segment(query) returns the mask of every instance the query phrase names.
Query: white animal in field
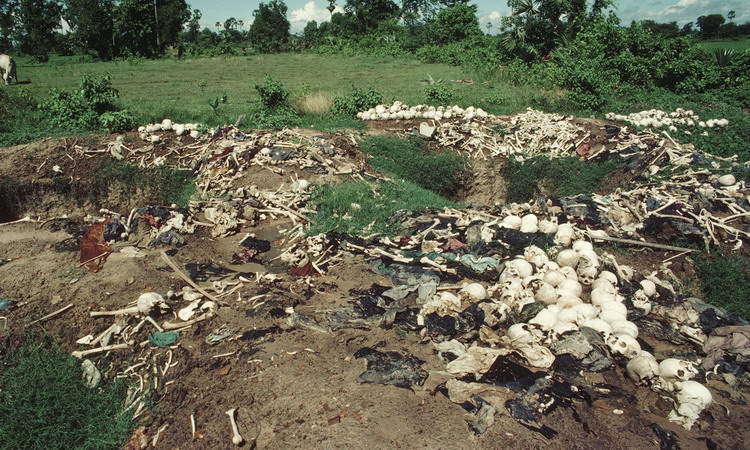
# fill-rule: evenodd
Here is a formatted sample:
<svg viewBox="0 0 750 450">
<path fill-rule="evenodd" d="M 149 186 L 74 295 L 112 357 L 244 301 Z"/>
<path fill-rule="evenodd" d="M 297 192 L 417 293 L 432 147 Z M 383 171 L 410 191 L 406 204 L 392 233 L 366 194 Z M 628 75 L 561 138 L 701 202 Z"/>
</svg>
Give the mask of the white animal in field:
<svg viewBox="0 0 750 450">
<path fill-rule="evenodd" d="M 0 75 L 1 75 L 5 85 L 9 84 L 10 80 L 17 80 L 16 68 L 16 64 L 12 57 L 4 54 L 0 54 Z"/>
</svg>

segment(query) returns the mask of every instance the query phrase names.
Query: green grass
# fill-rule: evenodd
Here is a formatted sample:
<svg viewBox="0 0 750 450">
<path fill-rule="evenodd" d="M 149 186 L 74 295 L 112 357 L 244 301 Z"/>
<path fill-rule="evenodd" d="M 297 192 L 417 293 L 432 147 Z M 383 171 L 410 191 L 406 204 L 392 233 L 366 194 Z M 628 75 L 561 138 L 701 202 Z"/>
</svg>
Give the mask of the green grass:
<svg viewBox="0 0 750 450">
<path fill-rule="evenodd" d="M 191 197 L 196 191 L 193 172 L 187 171 L 182 171 L 166 168 L 144 169 L 130 164 L 118 162 L 109 162 L 102 167 L 94 178 L 99 185 L 95 190 L 99 192 L 106 192 L 106 188 L 114 183 L 119 183 L 132 191 L 140 189 L 142 193 L 150 197 L 147 201 L 154 201 L 162 205 L 168 205 L 175 204 L 181 207 L 186 207 Z"/>
<path fill-rule="evenodd" d="M 744 37 L 740 38 L 734 39 L 710 40 L 702 41 L 698 43 L 698 45 L 708 50 L 713 50 L 718 48 L 727 49 L 733 49 L 739 51 L 750 49 L 750 37 Z"/>
<path fill-rule="evenodd" d="M 388 137 L 369 137 L 362 142 L 361 147 L 362 151 L 373 156 L 369 162 L 375 169 L 394 177 L 409 181 L 423 188 L 442 195 L 452 195 L 459 186 L 460 179 L 465 169 L 465 162 L 462 157 L 455 153 L 442 153 L 430 152 L 421 140 L 416 138 L 408 140 Z"/>
<path fill-rule="evenodd" d="M 363 182 L 348 182 L 336 185 L 324 185 L 316 188 L 311 199 L 311 204 L 318 211 L 312 217 L 313 224 L 309 231 L 310 234 L 333 231 L 353 235 L 368 235 L 376 233 L 385 234 L 398 232 L 400 226 L 392 220 L 398 210 L 420 211 L 430 208 L 457 207 L 458 205 L 434 193 L 407 181 L 396 181 L 394 182 L 379 182 L 371 184 Z"/>
<path fill-rule="evenodd" d="M 149 120 L 156 121 L 168 116 L 174 120 L 187 121 L 218 122 L 208 102 L 226 94 L 229 101 L 221 107 L 222 115 L 233 119 L 259 105 L 260 99 L 254 87 L 268 74 L 281 82 L 296 95 L 306 89 L 327 92 L 334 96 L 348 93 L 352 86 L 371 86 L 383 94 L 387 100 L 393 99 L 420 104 L 423 100 L 424 81 L 429 73 L 436 79 L 452 80 L 465 78 L 464 69 L 447 65 L 422 63 L 414 59 L 302 54 L 275 54 L 267 55 L 205 58 L 180 60 L 172 59 L 79 63 L 77 57 L 54 57 L 50 62 L 41 64 L 24 57 L 18 58 L 18 74 L 21 81 L 30 84 L 10 85 L 11 90 L 24 89 L 37 98 L 45 96 L 50 88 L 70 88 L 76 85 L 83 73 L 111 74 L 114 87 L 120 91 L 120 105 Z M 497 89 L 489 85 L 452 83 L 447 81 L 457 93 L 459 103 L 469 104 L 492 95 Z"/>
<path fill-rule="evenodd" d="M 532 199 L 537 195 L 542 194 L 555 197 L 562 197 L 595 192 L 600 186 L 602 182 L 616 167 L 616 163 L 612 161 L 600 162 L 584 162 L 572 157 L 552 159 L 542 156 L 537 156 L 521 162 L 514 159 L 509 159 L 503 174 L 507 182 L 508 189 L 507 196 L 509 202 L 524 202 Z"/>
<path fill-rule="evenodd" d="M 730 255 L 718 253 L 709 256 L 705 255 L 696 261 L 696 267 L 701 283 L 701 287 L 707 302 L 724 308 L 730 312 L 746 319 L 750 319 L 750 258 L 739 255 Z"/>
<path fill-rule="evenodd" d="M 64 353 L 56 346 L 45 343 L 28 343 L 18 351 L 5 353 L 0 374 L 0 444 L 3 449 L 106 449 L 119 448 L 129 435 L 131 420 L 129 414 L 122 411 L 126 386 L 121 382 L 108 383 L 95 389 L 90 389 L 84 385 L 79 361 Z"/>
</svg>

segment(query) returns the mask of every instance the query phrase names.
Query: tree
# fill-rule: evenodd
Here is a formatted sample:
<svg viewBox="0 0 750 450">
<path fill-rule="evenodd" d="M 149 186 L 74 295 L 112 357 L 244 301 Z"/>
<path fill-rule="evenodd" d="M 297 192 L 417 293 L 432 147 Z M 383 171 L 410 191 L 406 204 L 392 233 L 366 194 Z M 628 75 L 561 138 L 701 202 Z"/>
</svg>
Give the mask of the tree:
<svg viewBox="0 0 750 450">
<path fill-rule="evenodd" d="M 15 0 L 0 0 L 0 52 L 6 51 L 12 47 L 13 24 L 14 26 L 13 15 L 18 5 Z"/>
<path fill-rule="evenodd" d="M 442 9 L 438 12 L 434 20 L 429 23 L 427 28 L 431 37 L 432 42 L 439 45 L 463 40 L 469 37 L 481 35 L 481 31 L 477 16 L 477 7 L 473 5 L 463 4 Z"/>
<path fill-rule="evenodd" d="M 699 17 L 696 22 L 702 33 L 704 37 L 713 36 L 718 36 L 718 33 L 721 26 L 725 21 L 725 18 L 720 14 L 712 14 L 708 15 Z"/>
<path fill-rule="evenodd" d="M 689 22 L 682 26 L 681 32 L 682 34 L 687 35 L 692 34 L 694 31 L 694 24 L 693 22 Z"/>
<path fill-rule="evenodd" d="M 400 15 L 400 9 L 397 4 L 390 0 L 347 0 L 344 9 L 346 13 L 354 18 L 357 26 L 357 31 L 363 34 L 375 30 L 380 22 L 393 19 L 398 19 Z"/>
<path fill-rule="evenodd" d="M 732 23 L 736 16 L 736 11 L 732 10 L 730 10 L 727 15 L 728 20 Z"/>
<path fill-rule="evenodd" d="M 200 31 L 200 21 L 202 17 L 202 12 L 195 8 L 192 12 L 187 24 L 187 30 L 185 34 L 185 40 L 189 42 L 196 42 L 198 39 Z"/>
<path fill-rule="evenodd" d="M 267 2 L 261 2 L 258 8 L 253 12 L 254 20 L 249 32 L 251 41 L 262 51 L 280 51 L 288 41 L 290 24 L 286 16 L 288 8 L 284 2 L 280 0 L 271 0 Z"/>
<path fill-rule="evenodd" d="M 515 51 L 527 60 L 542 57 L 548 54 L 562 42 L 573 39 L 585 26 L 594 20 L 603 16 L 606 11 L 614 5 L 614 0 L 594 0 L 589 7 L 587 0 L 506 0 L 512 11 L 511 15 L 502 19 L 502 28 L 505 33 L 503 40 L 505 46 L 508 51 Z"/>
<path fill-rule="evenodd" d="M 112 55 L 112 40 L 114 27 L 113 20 L 113 0 L 63 0 L 62 16 L 71 28 L 71 33 L 78 46 L 95 51 L 100 59 L 109 59 Z"/>
<path fill-rule="evenodd" d="M 314 20 L 310 20 L 306 25 L 303 31 L 302 38 L 305 45 L 310 46 L 317 44 L 319 40 L 319 30 L 317 22 Z"/>
<path fill-rule="evenodd" d="M 183 27 L 190 19 L 190 10 L 184 0 L 156 0 L 156 12 L 152 1 L 140 0 L 121 0 L 114 10 L 115 41 L 119 52 L 125 51 L 143 56 L 154 56 L 160 54 L 164 48 L 178 42 L 179 34 Z"/>
<path fill-rule="evenodd" d="M 659 23 L 652 20 L 647 19 L 640 22 L 642 27 L 656 34 L 660 34 L 666 37 L 674 37 L 679 34 L 679 30 L 678 26 L 676 22 L 663 23 Z"/>
<path fill-rule="evenodd" d="M 47 60 L 49 51 L 53 49 L 55 44 L 55 30 L 61 27 L 61 7 L 56 1 L 48 0 L 19 0 L 13 14 L 14 29 L 13 34 L 13 40 L 19 42 L 21 50 L 25 53 L 31 55 L 42 62 Z"/>
</svg>

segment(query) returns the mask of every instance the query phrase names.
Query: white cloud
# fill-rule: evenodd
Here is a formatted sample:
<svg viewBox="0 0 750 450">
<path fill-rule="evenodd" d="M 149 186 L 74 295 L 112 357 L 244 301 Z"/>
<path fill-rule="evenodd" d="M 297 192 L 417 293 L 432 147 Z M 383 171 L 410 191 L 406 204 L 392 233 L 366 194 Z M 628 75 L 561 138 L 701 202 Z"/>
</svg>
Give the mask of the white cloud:
<svg viewBox="0 0 750 450">
<path fill-rule="evenodd" d="M 311 0 L 304 4 L 302 8 L 291 10 L 288 15 L 289 17 L 292 33 L 302 31 L 307 22 L 314 20 L 319 23 L 330 20 L 331 14 L 325 5 L 318 6 L 319 3 Z M 341 7 L 337 6 L 333 13 L 344 11 Z"/>
<path fill-rule="evenodd" d="M 498 33 L 500 26 L 500 21 L 503 16 L 502 12 L 496 11 L 492 11 L 487 14 L 483 15 L 479 17 L 479 24 L 483 31 L 487 31 L 487 23 L 491 24 L 490 33 Z"/>
</svg>

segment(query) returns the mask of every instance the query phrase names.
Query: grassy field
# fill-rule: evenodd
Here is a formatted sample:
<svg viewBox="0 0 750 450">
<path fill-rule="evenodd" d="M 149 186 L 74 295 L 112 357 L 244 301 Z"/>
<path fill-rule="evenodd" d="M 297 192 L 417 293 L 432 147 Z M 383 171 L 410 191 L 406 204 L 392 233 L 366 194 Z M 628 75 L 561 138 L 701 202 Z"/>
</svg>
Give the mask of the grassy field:
<svg viewBox="0 0 750 450">
<path fill-rule="evenodd" d="M 733 49 L 737 51 L 741 51 L 745 50 L 750 49 L 750 37 L 746 37 L 742 38 L 736 39 L 714 40 L 703 41 L 698 44 L 704 48 L 709 50 L 713 50 L 719 48 Z"/>
<path fill-rule="evenodd" d="M 259 105 L 259 98 L 254 88 L 267 74 L 279 80 L 297 96 L 305 92 L 321 92 L 334 96 L 346 93 L 354 86 L 374 88 L 383 94 L 386 101 L 398 99 L 410 103 L 425 103 L 424 92 L 428 77 L 439 80 L 456 94 L 456 103 L 482 106 L 496 113 L 507 113 L 523 109 L 528 105 L 528 96 L 539 95 L 539 90 L 513 87 L 496 80 L 476 80 L 473 84 L 450 81 L 467 79 L 472 76 L 459 67 L 436 64 L 425 64 L 415 60 L 369 57 L 322 56 L 307 54 L 280 54 L 179 60 L 173 59 L 143 60 L 81 63 L 79 57 L 56 57 L 44 65 L 25 58 L 18 59 L 21 85 L 12 85 L 9 89 L 23 89 L 36 98 L 43 98 L 51 88 L 70 88 L 76 86 L 83 73 L 110 74 L 115 88 L 119 89 L 121 105 L 142 117 L 154 120 L 169 117 L 178 120 L 213 122 L 209 101 L 227 94 L 228 102 L 220 108 L 226 119 L 232 119 Z"/>
</svg>

